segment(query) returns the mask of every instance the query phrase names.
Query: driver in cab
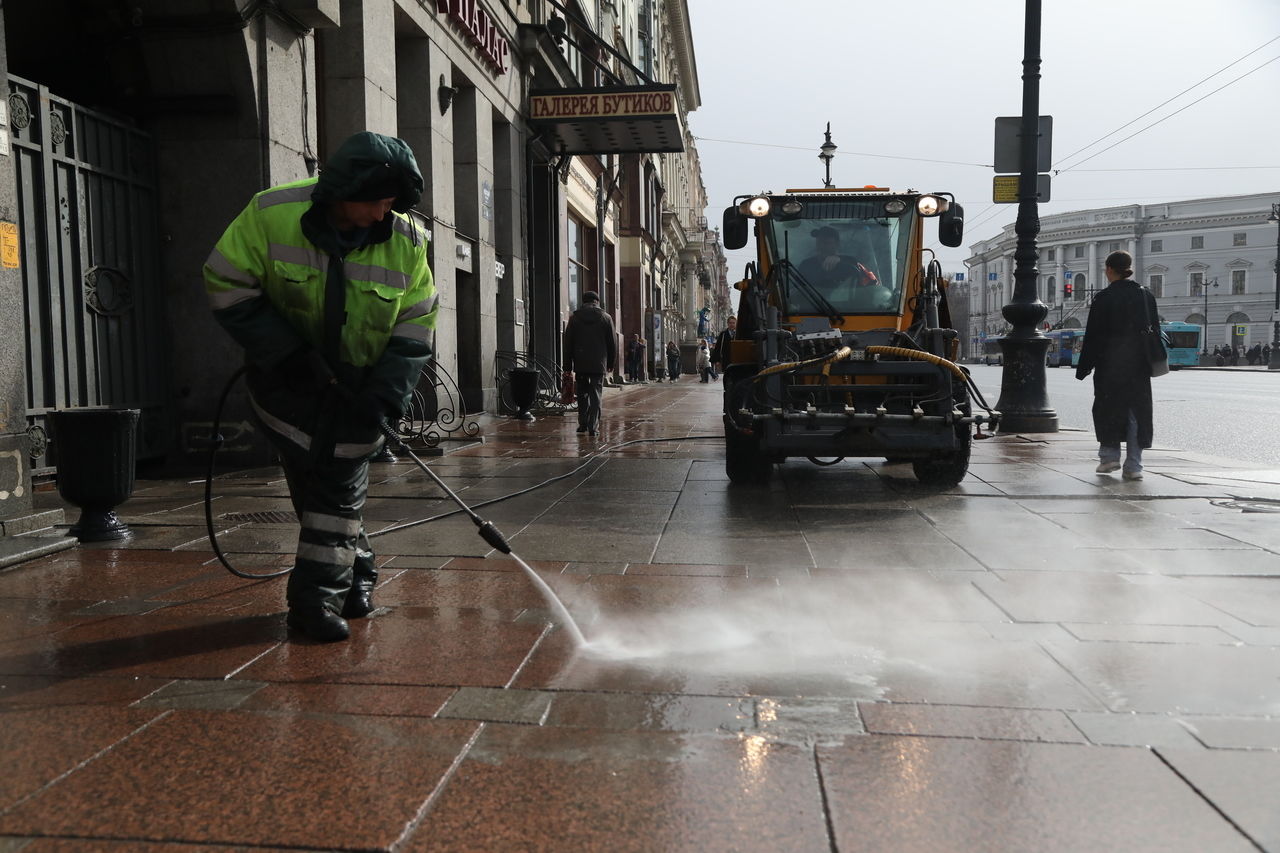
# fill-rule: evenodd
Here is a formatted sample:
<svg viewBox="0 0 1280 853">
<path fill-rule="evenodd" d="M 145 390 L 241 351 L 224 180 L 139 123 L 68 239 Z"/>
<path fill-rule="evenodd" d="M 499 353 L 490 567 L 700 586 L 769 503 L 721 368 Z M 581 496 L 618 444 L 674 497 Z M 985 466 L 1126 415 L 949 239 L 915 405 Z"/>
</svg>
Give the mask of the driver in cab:
<svg viewBox="0 0 1280 853">
<path fill-rule="evenodd" d="M 816 253 L 798 265 L 799 273 L 836 306 L 868 311 L 892 310 L 893 293 L 878 281 L 877 276 L 854 256 L 840 253 L 841 236 L 834 227 L 824 226 L 813 230 L 812 235 L 816 242 Z"/>
</svg>

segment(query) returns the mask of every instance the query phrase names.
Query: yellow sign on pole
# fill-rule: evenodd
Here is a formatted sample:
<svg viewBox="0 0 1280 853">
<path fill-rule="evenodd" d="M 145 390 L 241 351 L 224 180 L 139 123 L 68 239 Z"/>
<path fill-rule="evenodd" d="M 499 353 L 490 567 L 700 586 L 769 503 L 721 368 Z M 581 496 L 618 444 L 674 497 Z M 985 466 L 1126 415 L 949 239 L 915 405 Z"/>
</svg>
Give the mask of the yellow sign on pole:
<svg viewBox="0 0 1280 853">
<path fill-rule="evenodd" d="M 18 268 L 20 264 L 20 249 L 17 224 L 9 222 L 0 222 L 0 266 L 7 268 Z"/>
<path fill-rule="evenodd" d="M 993 179 L 993 203 L 1019 203 L 1019 175 L 995 175 Z M 1049 174 L 1038 174 L 1036 180 L 1036 202 L 1043 203 L 1050 201 L 1050 185 Z"/>
</svg>

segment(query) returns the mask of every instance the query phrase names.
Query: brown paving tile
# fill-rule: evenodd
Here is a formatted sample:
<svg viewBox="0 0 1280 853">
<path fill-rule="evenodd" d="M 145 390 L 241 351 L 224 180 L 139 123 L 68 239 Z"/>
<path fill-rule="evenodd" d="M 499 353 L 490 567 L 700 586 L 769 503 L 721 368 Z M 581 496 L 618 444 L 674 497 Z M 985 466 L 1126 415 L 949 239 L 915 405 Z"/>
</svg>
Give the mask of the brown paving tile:
<svg viewBox="0 0 1280 853">
<path fill-rule="evenodd" d="M 86 611 L 97 602 L 90 600 L 67 600 L 18 598 L 0 598 L 0 643 L 53 633 L 75 625 L 104 618 Z"/>
<path fill-rule="evenodd" d="M 454 688 L 364 684 L 331 684 L 277 683 L 267 685 L 238 706 L 240 710 L 283 711 L 287 712 L 409 717 L 434 717 L 454 692 Z"/>
<path fill-rule="evenodd" d="M 0 574 L 0 598 L 59 600 L 96 600 L 126 598 L 146 598 L 209 572 L 196 561 L 170 560 L 166 559 L 157 561 L 149 558 L 133 560 L 123 555 L 110 560 L 81 559 L 61 562 L 24 564 Z"/>
<path fill-rule="evenodd" d="M 10 834 L 39 833 L 142 840 L 297 846 L 312 849 L 388 847 L 396 841 L 474 733 L 476 724 L 407 718 L 349 717 L 313 717 L 178 710 L 80 770 L 0 817 L 0 830 Z"/>
<path fill-rule="evenodd" d="M 487 558 L 477 557 L 455 557 L 447 561 L 442 568 L 453 570 L 458 569 L 488 571 L 521 572 L 521 568 L 514 560 L 504 557 Z M 526 559 L 526 563 L 539 572 L 544 574 L 561 573 L 567 565 L 567 561 L 553 560 L 530 560 Z"/>
<path fill-rule="evenodd" d="M 175 614 L 169 609 L 141 616 L 122 616 L 72 628 L 55 635 L 13 642 L 0 647 L 0 674 L 57 676 L 66 677 L 88 675 L 191 678 L 223 678 L 282 641 L 286 635 L 282 619 L 277 616 L 256 616 L 233 618 L 195 614 Z"/>
<path fill-rule="evenodd" d="M 505 687 L 544 631 L 546 626 L 499 622 L 469 613 L 439 613 L 413 608 L 398 608 L 390 613 L 352 622 L 350 640 L 339 644 L 285 643 L 238 674 L 240 678 L 271 682 L 312 682 Z"/>
<path fill-rule="evenodd" d="M 664 733 L 610 733 L 491 724 L 487 726 L 442 795 L 405 846 L 405 851 L 578 850 L 638 851 L 681 850 L 714 851 L 768 850 L 829 851 L 813 758 L 809 750 L 752 737 L 689 736 Z"/>
<path fill-rule="evenodd" d="M 166 678 L 105 677 L 63 678 L 44 676 L 8 676 L 0 676 L 0 705 L 6 708 L 25 708 L 85 705 L 105 705 L 126 706 L 171 682 Z"/>
<path fill-rule="evenodd" d="M 867 732 L 880 734 L 919 735 L 1065 743 L 1087 743 L 1086 739 L 1062 711 L 946 705 L 926 705 L 862 702 L 859 707 Z"/>
<path fill-rule="evenodd" d="M 19 848 L 22 853 L 85 853 L 89 851 L 96 853 L 168 853 L 266 853 L 273 848 L 254 847 L 241 845 L 230 846 L 196 844 L 140 842 L 136 840 L 115 841 L 98 838 L 90 839 L 68 838 L 38 838 Z M 0 841 L 0 851 L 9 852 Z"/>
<path fill-rule="evenodd" d="M 1172 749 L 1160 749 L 1159 754 L 1200 793 L 1266 851 L 1280 850 L 1280 810 L 1276 806 L 1275 792 L 1280 790 L 1280 753 L 1211 750 L 1187 751 Z"/>
<path fill-rule="evenodd" d="M 1038 743 L 875 736 L 848 737 L 842 746 L 819 746 L 817 750 L 835 843 L 842 853 L 861 851 L 907 853 L 961 850 L 1116 853 L 1171 851 L 1257 852 L 1253 846 L 1149 750 Z"/>
<path fill-rule="evenodd" d="M 745 564 L 731 565 L 697 564 L 672 564 L 632 563 L 627 566 L 626 574 L 634 576 L 639 575 L 705 576 L 718 577 L 747 577 L 747 569 Z"/>
<path fill-rule="evenodd" d="M 25 710 L 7 710 L 0 713 L 0 754 L 4 755 L 5 772 L 0 775 L 0 810 L 8 808 L 109 747 L 120 742 L 159 716 L 156 711 L 84 706 Z M 0 824 L 0 832 L 9 832 L 8 828 Z"/>
<path fill-rule="evenodd" d="M 446 608 L 481 607 L 499 610 L 517 610 L 545 606 L 545 599 L 525 573 L 495 572 L 440 569 L 431 571 L 408 571 L 380 586 L 375 593 L 375 601 L 382 606 L 424 606 Z M 571 580 L 553 576 L 544 576 L 544 580 L 555 590 L 570 586 Z"/>
</svg>

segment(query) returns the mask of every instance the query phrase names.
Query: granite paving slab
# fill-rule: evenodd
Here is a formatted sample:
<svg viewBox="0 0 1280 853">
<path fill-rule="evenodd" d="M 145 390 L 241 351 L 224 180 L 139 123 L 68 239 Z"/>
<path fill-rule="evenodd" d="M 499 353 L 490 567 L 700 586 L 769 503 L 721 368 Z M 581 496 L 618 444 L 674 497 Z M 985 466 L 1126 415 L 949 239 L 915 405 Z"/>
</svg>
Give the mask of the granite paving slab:
<svg viewBox="0 0 1280 853">
<path fill-rule="evenodd" d="M 1209 802 L 1217 808 L 1266 853 L 1280 852 L 1280 811 L 1272 794 L 1280 788 L 1280 753 L 1245 752 L 1212 750 L 1191 751 L 1172 749 L 1159 749 L 1159 755 Z"/>
<path fill-rule="evenodd" d="M 830 850 L 811 751 L 750 736 L 737 738 L 655 732 L 612 732 L 488 724 L 404 850 L 409 851 L 532 849 L 636 851 L 673 850 L 725 851 L 746 850 L 826 851 Z"/>
<path fill-rule="evenodd" d="M 1148 750 L 932 737 L 868 736 L 846 738 L 842 745 L 816 747 L 836 847 L 841 851 L 894 851 L 898 853 L 949 850 L 1127 853 L 1212 850 L 1218 853 L 1257 851 L 1248 839 Z"/>
<path fill-rule="evenodd" d="M 308 717 L 291 714 L 250 714 L 231 712 L 175 711 L 102 756 L 0 816 L 0 831 L 12 834 L 61 834 L 103 838 L 290 846 L 314 849 L 388 847 L 399 839 L 472 736 L 477 726 L 466 722 L 384 717 Z M 341 809 L 320 807 L 325 803 L 342 803 Z M 353 778 L 365 779 L 367 784 L 351 785 Z"/>
</svg>

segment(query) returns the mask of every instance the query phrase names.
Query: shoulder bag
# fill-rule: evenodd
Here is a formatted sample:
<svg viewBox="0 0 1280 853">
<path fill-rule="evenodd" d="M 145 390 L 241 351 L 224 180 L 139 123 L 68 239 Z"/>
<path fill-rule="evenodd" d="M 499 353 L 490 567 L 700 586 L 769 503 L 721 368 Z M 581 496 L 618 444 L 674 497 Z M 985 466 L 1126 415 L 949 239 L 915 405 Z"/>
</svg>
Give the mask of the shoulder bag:
<svg viewBox="0 0 1280 853">
<path fill-rule="evenodd" d="M 1155 377 L 1166 375 L 1169 371 L 1167 348 L 1167 337 L 1159 325 L 1158 317 L 1153 317 L 1149 305 L 1146 300 L 1147 289 L 1143 287 L 1140 293 L 1146 315 L 1146 326 L 1141 330 L 1140 334 L 1143 340 L 1144 350 L 1150 364 L 1150 376 Z"/>
</svg>

